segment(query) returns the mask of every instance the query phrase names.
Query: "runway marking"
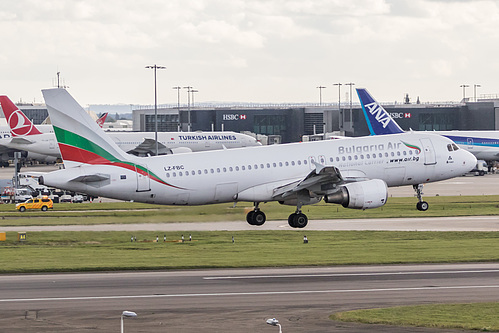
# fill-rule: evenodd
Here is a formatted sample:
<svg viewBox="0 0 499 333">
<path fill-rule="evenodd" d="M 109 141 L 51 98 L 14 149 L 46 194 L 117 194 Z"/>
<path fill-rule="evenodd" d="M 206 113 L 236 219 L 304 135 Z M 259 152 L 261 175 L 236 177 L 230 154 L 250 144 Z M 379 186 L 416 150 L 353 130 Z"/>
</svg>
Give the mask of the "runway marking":
<svg viewBox="0 0 499 333">
<path fill-rule="evenodd" d="M 482 286 L 458 286 L 424 287 L 390 288 L 364 289 L 327 290 L 314 290 L 292 291 L 278 291 L 256 292 L 211 293 L 197 294 L 180 294 L 148 295 L 94 296 L 70 297 L 36 298 L 16 299 L 0 299 L 0 303 L 19 302 L 52 301 L 99 300 L 120 299 L 168 298 L 207 297 L 230 296 L 243 296 L 276 295 L 310 294 L 343 293 L 381 292 L 396 291 L 410 291 L 433 290 L 471 289 L 499 288 L 499 285 L 486 285 Z"/>
<path fill-rule="evenodd" d="M 203 277 L 203 279 L 208 280 L 219 280 L 242 279 L 250 279 L 273 278 L 292 278 L 315 277 L 333 277 L 376 276 L 403 275 L 412 275 L 435 274 L 454 274 L 477 273 L 498 273 L 499 269 L 493 269 L 489 270 L 471 270 L 441 271 L 432 271 L 410 272 L 389 272 L 367 273 L 335 273 L 313 274 L 300 274 L 278 275 L 259 275 L 237 276 L 223 276 Z"/>
</svg>

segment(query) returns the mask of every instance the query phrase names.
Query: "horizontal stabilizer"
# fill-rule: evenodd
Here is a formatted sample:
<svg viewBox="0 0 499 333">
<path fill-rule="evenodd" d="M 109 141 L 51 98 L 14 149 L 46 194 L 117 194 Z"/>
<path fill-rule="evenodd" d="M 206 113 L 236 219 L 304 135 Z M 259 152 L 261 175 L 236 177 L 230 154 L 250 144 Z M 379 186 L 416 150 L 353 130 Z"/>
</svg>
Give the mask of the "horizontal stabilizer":
<svg viewBox="0 0 499 333">
<path fill-rule="evenodd" d="M 13 144 L 28 145 L 35 143 L 37 141 L 30 140 L 26 138 L 28 137 L 13 137 L 10 142 Z"/>
<path fill-rule="evenodd" d="M 76 182 L 87 183 L 98 182 L 108 180 L 110 179 L 110 176 L 105 174 L 93 174 L 89 175 L 81 175 L 69 181 Z"/>
</svg>

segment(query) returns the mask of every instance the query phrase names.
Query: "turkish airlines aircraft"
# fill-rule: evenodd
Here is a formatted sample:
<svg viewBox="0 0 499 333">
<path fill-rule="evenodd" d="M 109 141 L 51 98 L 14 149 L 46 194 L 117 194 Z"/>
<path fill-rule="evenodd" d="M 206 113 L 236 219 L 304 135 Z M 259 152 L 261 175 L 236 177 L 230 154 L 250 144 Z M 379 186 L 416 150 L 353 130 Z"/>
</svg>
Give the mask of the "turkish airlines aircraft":
<svg viewBox="0 0 499 333">
<path fill-rule="evenodd" d="M 499 131 L 468 131 L 453 130 L 451 131 L 432 131 L 432 133 L 438 134 L 446 137 L 452 140 L 461 148 L 467 150 L 474 155 L 478 159 L 489 161 L 495 161 L 499 160 Z M 377 135 L 403 133 L 404 131 L 391 117 L 384 109 L 370 94 L 366 89 L 357 89 L 358 94 L 371 135 Z"/>
<path fill-rule="evenodd" d="M 61 89 L 42 90 L 66 168 L 42 175 L 39 182 L 48 186 L 105 197 L 149 203 L 173 205 L 200 205 L 226 202 L 249 201 L 255 203 L 255 208 L 247 214 L 247 221 L 253 225 L 262 225 L 267 218 L 259 206 L 260 202 L 277 201 L 283 204 L 296 206 L 296 211 L 288 217 L 289 226 L 301 228 L 307 226 L 308 218 L 301 211 L 302 206 L 319 202 L 322 198 L 329 203 L 341 204 L 345 207 L 359 209 L 376 208 L 384 205 L 388 197 L 387 186 L 411 185 L 437 181 L 458 176 L 472 169 L 477 159 L 468 152 L 460 149 L 450 140 L 441 136 L 427 133 L 404 133 L 392 135 L 277 145 L 149 157 L 138 157 L 126 154 L 97 126 L 66 90 Z"/>
<path fill-rule="evenodd" d="M 54 161 L 61 156 L 51 125 L 49 131 L 42 133 L 7 96 L 0 96 L 0 103 L 11 130 L 12 138 L 0 140 L 0 144 L 8 148 L 27 151 L 32 155 L 40 156 L 37 160 L 44 156 L 46 160 Z M 252 146 L 262 145 L 256 139 L 248 135 L 229 131 L 225 132 L 158 132 L 158 151 L 159 155 L 218 149 Z M 156 149 L 155 132 L 106 132 L 117 145 L 125 152 L 139 156 L 155 155 Z M 102 128 L 103 119 L 108 114 L 104 114 L 97 122 Z"/>
</svg>

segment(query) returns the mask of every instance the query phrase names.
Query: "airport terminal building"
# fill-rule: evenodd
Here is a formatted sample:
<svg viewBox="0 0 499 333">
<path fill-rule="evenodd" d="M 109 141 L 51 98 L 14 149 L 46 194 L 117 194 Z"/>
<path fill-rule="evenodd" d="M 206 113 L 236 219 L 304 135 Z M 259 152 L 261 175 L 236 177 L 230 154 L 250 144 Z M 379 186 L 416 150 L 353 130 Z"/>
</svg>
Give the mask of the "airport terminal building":
<svg viewBox="0 0 499 333">
<path fill-rule="evenodd" d="M 240 132 L 246 131 L 264 135 L 281 137 L 278 141 L 283 143 L 301 141 L 303 136 L 312 136 L 317 133 L 328 133 L 333 132 L 350 136 L 360 136 L 369 135 L 369 130 L 359 103 L 351 107 L 347 102 L 339 108 L 337 103 L 332 105 L 320 106 L 284 106 L 245 107 L 241 106 L 227 107 L 198 107 L 190 109 L 186 108 L 158 108 L 158 131 L 175 131 L 179 129 L 187 131 L 189 127 L 194 131 L 219 131 L 223 130 Z M 474 102 L 451 103 L 413 104 L 383 104 L 384 108 L 399 124 L 405 130 L 499 130 L 499 98 Z M 147 108 L 133 110 L 133 131 L 154 131 L 154 109 Z"/>
<path fill-rule="evenodd" d="M 190 127 L 192 131 L 223 131 L 249 132 L 269 136 L 269 143 L 282 143 L 303 141 L 303 136 L 311 136 L 310 140 L 322 138 L 318 133 L 334 133 L 338 135 L 359 136 L 370 135 L 360 104 L 342 104 L 340 109 L 337 103 L 325 105 L 305 105 L 223 106 L 181 107 L 158 107 L 158 131 L 187 131 Z M 476 102 L 409 104 L 383 104 L 384 108 L 400 125 L 405 130 L 499 130 L 499 97 L 487 99 L 480 99 Z M 136 107 L 133 111 L 133 131 L 155 131 L 155 114 L 154 107 Z M 35 124 L 40 124 L 48 115 L 45 105 L 18 105 Z"/>
</svg>

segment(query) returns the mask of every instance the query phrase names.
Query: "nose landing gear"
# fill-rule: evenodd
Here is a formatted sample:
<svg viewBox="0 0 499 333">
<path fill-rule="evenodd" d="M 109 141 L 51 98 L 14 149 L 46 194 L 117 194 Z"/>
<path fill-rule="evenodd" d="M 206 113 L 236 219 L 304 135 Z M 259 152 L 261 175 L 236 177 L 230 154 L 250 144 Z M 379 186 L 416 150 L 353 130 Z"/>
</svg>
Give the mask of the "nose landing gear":
<svg viewBox="0 0 499 333">
<path fill-rule="evenodd" d="M 420 211 L 424 211 L 428 210 L 429 206 L 429 204 L 425 201 L 422 199 L 423 191 L 422 193 L 423 185 L 424 184 L 416 184 L 418 185 L 413 185 L 413 187 L 416 193 L 417 199 L 418 197 L 418 202 L 416 206 L 416 208 Z"/>
</svg>

